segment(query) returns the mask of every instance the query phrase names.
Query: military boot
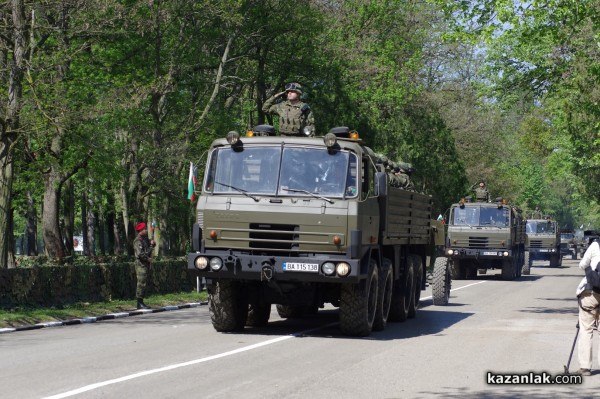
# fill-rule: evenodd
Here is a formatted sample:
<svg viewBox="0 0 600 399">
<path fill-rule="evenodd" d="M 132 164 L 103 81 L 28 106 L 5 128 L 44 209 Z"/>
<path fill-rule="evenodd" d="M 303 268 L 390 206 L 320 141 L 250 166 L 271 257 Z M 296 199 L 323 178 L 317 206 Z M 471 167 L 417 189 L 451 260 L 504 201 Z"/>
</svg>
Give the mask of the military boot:
<svg viewBox="0 0 600 399">
<path fill-rule="evenodd" d="M 150 307 L 146 305 L 143 301 L 143 298 L 138 298 L 137 301 L 137 309 L 150 309 Z"/>
</svg>

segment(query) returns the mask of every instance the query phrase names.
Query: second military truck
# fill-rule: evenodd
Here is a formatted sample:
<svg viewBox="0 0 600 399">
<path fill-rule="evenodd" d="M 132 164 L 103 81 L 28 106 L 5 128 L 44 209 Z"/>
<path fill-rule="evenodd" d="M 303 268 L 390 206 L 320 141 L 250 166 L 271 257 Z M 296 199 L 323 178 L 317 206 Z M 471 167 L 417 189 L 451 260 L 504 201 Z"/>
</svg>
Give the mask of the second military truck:
<svg viewBox="0 0 600 399">
<path fill-rule="evenodd" d="M 443 246 L 443 228 L 431 220 L 432 200 L 430 196 L 393 187 L 378 157 L 349 128 L 336 128 L 323 137 L 274 137 L 272 127 L 262 126 L 244 137 L 231 131 L 225 139 L 216 139 L 210 147 L 202 191 L 197 203 L 197 219 L 193 229 L 193 250 L 188 256 L 188 268 L 206 279 L 209 296 L 209 308 L 214 329 L 223 332 L 243 330 L 245 326 L 262 326 L 268 323 L 272 304 L 276 305 L 279 315 L 285 318 L 298 317 L 315 312 L 327 302 L 339 308 L 340 329 L 347 335 L 366 336 L 373 330 L 382 330 L 388 321 L 402 321 L 415 316 L 426 278 L 425 262 L 427 256 L 434 256 L 436 243 Z M 437 303 L 447 303 L 450 286 L 449 270 L 442 257 L 437 263 Z"/>
<path fill-rule="evenodd" d="M 548 219 L 531 219 L 527 220 L 527 227 L 526 231 L 527 237 L 525 258 L 525 262 L 523 268 L 523 274 L 530 274 L 530 270 L 532 265 L 533 260 L 538 260 L 549 261 L 549 267 L 560 267 L 562 264 L 562 256 L 560 246 L 560 230 L 555 220 Z"/>
<path fill-rule="evenodd" d="M 485 273 L 491 269 L 500 269 L 503 280 L 511 280 L 520 276 L 525 254 L 525 221 L 522 216 L 522 212 L 516 207 L 510 205 L 501 198 L 497 198 L 495 202 L 472 202 L 469 197 L 453 205 L 450 209 L 446 243 L 446 255 L 450 260 L 452 275 L 452 279 L 471 279 L 476 277 L 478 271 Z"/>
</svg>

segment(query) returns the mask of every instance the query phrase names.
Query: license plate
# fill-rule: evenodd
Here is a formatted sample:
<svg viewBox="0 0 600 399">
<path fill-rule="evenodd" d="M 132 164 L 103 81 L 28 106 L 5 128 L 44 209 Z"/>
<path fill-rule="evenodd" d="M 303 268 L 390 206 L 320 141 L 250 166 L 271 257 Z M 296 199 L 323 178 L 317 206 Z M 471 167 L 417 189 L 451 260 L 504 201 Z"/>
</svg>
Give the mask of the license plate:
<svg viewBox="0 0 600 399">
<path fill-rule="evenodd" d="M 484 251 L 483 254 L 483 255 L 487 255 L 496 256 L 497 254 L 497 252 Z"/>
<path fill-rule="evenodd" d="M 284 262 L 283 265 L 283 271 L 287 271 L 310 272 L 318 272 L 319 270 L 319 264 L 303 263 Z"/>
<path fill-rule="evenodd" d="M 539 252 L 549 252 L 549 250 L 547 249 L 540 249 Z"/>
</svg>

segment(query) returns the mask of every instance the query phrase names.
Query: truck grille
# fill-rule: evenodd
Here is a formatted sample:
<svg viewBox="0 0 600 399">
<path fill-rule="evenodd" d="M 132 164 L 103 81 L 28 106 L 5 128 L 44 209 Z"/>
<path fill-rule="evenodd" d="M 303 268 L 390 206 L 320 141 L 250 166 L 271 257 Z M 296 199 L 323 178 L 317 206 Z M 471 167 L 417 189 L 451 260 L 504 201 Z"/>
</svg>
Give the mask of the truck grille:
<svg viewBox="0 0 600 399">
<path fill-rule="evenodd" d="M 488 238 L 486 237 L 469 237 L 469 248 L 488 248 Z"/>
<path fill-rule="evenodd" d="M 298 234 L 299 226 L 295 225 L 259 223 L 250 223 L 249 242 L 249 247 L 252 248 L 271 249 L 276 250 L 292 250 L 293 248 L 299 245 L 293 241 L 298 241 Z"/>
<path fill-rule="evenodd" d="M 529 246 L 532 248 L 540 248 L 544 247 L 543 242 L 540 240 L 530 240 Z M 550 245 L 545 245 L 548 246 Z"/>
</svg>

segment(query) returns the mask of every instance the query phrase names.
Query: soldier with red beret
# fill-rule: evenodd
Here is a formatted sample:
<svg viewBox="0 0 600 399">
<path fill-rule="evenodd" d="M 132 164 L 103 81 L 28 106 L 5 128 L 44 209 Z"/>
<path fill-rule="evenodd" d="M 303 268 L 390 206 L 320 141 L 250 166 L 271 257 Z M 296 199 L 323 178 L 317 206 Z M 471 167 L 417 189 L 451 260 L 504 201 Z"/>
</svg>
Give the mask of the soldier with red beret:
<svg viewBox="0 0 600 399">
<path fill-rule="evenodd" d="M 145 222 L 141 222 L 136 225 L 135 229 L 138 234 L 135 239 L 133 244 L 134 248 L 136 274 L 137 282 L 136 292 L 137 302 L 137 309 L 150 309 L 143 301 L 145 294 L 147 282 L 147 278 L 153 249 L 155 245 L 154 240 L 149 240 L 147 228 Z"/>
</svg>

